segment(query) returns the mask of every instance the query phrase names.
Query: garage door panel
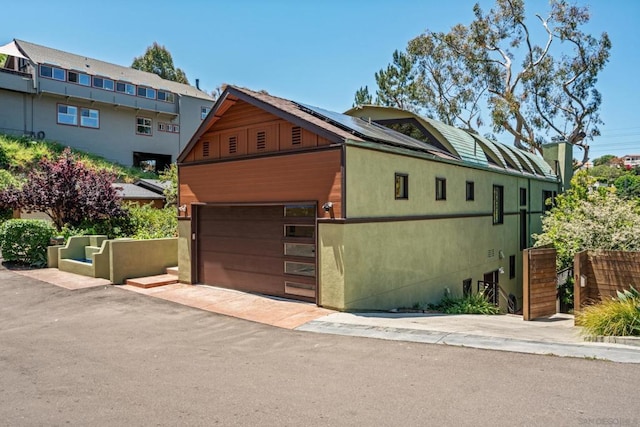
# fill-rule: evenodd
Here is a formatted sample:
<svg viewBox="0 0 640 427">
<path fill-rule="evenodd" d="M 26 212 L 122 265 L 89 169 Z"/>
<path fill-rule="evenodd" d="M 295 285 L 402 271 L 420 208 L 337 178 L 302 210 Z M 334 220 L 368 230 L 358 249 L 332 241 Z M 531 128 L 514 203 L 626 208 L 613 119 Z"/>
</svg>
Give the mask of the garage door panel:
<svg viewBox="0 0 640 427">
<path fill-rule="evenodd" d="M 243 237 L 249 237 L 259 239 L 274 239 L 284 236 L 284 228 L 281 222 L 273 222 L 257 221 L 253 222 L 235 221 L 224 221 L 212 221 L 201 224 L 201 228 L 202 232 L 200 233 L 202 237 L 212 236 Z"/>
<path fill-rule="evenodd" d="M 254 273 L 263 273 L 273 275 L 278 275 L 282 276 L 284 263 L 279 257 L 255 256 L 244 254 L 232 254 L 223 252 L 207 251 L 202 253 L 202 263 L 205 267 L 205 269 L 210 268 L 216 269 L 216 271 L 228 270 L 243 271 Z"/>
<path fill-rule="evenodd" d="M 261 240 L 250 238 L 216 237 L 203 237 L 199 240 L 203 248 L 207 248 L 204 252 L 210 252 L 208 251 L 253 255 L 276 256 L 282 257 L 284 244 L 279 241 L 265 239 Z"/>
</svg>

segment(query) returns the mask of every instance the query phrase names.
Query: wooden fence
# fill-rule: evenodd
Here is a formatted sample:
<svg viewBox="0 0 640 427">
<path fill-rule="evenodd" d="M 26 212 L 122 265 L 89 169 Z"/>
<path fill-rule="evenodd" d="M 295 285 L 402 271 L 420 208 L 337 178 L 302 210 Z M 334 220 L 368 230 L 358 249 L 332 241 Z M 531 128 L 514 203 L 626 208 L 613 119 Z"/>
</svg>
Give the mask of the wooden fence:
<svg viewBox="0 0 640 427">
<path fill-rule="evenodd" d="M 531 248 L 523 251 L 523 319 L 526 321 L 541 317 L 550 316 L 556 313 L 557 287 L 556 260 L 556 250 L 552 248 Z"/>
<path fill-rule="evenodd" d="M 640 252 L 604 251 L 584 251 L 577 254 L 574 259 L 574 310 L 579 311 L 585 304 L 602 301 L 617 296 L 616 292 L 628 289 L 632 286 L 640 291 Z"/>
</svg>

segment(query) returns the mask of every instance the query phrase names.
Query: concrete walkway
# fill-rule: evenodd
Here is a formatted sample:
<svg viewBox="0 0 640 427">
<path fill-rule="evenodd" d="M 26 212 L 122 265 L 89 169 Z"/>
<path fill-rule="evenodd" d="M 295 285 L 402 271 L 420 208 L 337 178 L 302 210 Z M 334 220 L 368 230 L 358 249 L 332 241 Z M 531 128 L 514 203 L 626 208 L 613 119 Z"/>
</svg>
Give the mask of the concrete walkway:
<svg viewBox="0 0 640 427">
<path fill-rule="evenodd" d="M 575 327 L 572 316 L 559 314 L 550 318 L 528 322 L 523 321 L 521 316 L 509 315 L 486 316 L 480 315 L 450 315 L 419 313 L 341 313 L 318 307 L 313 304 L 258 295 L 208 286 L 175 284 L 147 289 L 130 286 L 117 286 L 121 289 L 216 313 L 283 328 L 309 332 L 334 334 L 392 340 L 471 347 L 485 349 L 573 357 L 601 359 L 626 363 L 640 363 L 640 346 L 610 343 L 583 342 L 579 328 Z M 108 281 L 80 276 L 55 269 L 13 270 L 17 273 L 72 290 L 107 285 Z"/>
</svg>

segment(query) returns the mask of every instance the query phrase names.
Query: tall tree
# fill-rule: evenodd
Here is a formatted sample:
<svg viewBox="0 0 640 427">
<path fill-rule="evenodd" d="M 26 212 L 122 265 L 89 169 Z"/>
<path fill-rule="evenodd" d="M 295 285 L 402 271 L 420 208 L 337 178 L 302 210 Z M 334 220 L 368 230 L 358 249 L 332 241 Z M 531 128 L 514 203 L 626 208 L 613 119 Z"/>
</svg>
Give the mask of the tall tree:
<svg viewBox="0 0 640 427">
<path fill-rule="evenodd" d="M 153 73 L 164 79 L 174 81 L 180 83 L 189 84 L 187 77 L 183 70 L 175 67 L 170 53 L 165 47 L 154 42 L 152 46 L 148 47 L 144 55 L 134 58 L 133 62 L 131 66 L 132 68 Z"/>
<path fill-rule="evenodd" d="M 436 117 L 446 123 L 474 131 L 483 125 L 482 111 L 489 117 L 494 132 L 511 134 L 515 146 L 535 152 L 540 151 L 543 143 L 553 138 L 569 142 L 583 150 L 583 158 L 574 165 L 578 168 L 588 161 L 589 149 L 588 141 L 599 135 L 601 95 L 596 88 L 598 74 L 608 62 L 611 45 L 608 35 L 604 33 L 597 38 L 581 30 L 590 20 L 588 8 L 569 4 L 566 0 L 550 0 L 550 10 L 546 16 L 536 15 L 536 25 L 527 21 L 523 0 L 496 0 L 495 6 L 486 13 L 476 4 L 473 9 L 475 19 L 468 25 L 457 24 L 448 33 L 427 31 L 409 42 L 406 54 L 412 59 L 415 75 L 412 80 L 421 86 L 404 91 L 403 95 L 409 97 L 408 104 L 419 107 L 420 111 Z M 534 41 L 536 34 L 543 34 L 538 42 Z M 383 93 L 388 89 L 379 85 Z"/>
<path fill-rule="evenodd" d="M 376 92 L 376 104 L 395 107 L 406 110 L 415 111 L 419 108 L 417 105 L 421 99 L 420 91 L 422 87 L 421 80 L 414 68 L 415 59 L 412 55 L 396 50 L 393 54 L 393 61 L 386 68 L 375 73 L 375 77 L 378 88 Z"/>
<path fill-rule="evenodd" d="M 353 107 L 356 107 L 360 105 L 365 105 L 372 104 L 373 100 L 372 96 L 369 91 L 368 86 L 364 86 L 359 88 L 355 93 Z"/>
</svg>

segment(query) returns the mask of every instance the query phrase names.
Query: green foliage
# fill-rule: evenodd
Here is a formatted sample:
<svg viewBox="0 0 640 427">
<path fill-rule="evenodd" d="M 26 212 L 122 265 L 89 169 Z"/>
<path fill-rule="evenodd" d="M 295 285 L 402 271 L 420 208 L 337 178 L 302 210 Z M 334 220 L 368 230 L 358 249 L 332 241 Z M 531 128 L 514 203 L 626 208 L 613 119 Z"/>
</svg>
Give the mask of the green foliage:
<svg viewBox="0 0 640 427">
<path fill-rule="evenodd" d="M 593 160 L 593 166 L 608 165 L 616 164 L 620 163 L 616 160 L 620 160 L 615 156 L 610 154 L 608 154 L 597 158 Z"/>
<path fill-rule="evenodd" d="M 580 324 L 584 329 L 584 334 L 588 336 L 640 336 L 640 295 L 634 288 L 630 288 L 633 290 L 622 293 L 618 293 L 619 297 L 586 307 L 576 315 L 576 323 Z"/>
<path fill-rule="evenodd" d="M 179 68 L 175 68 L 171 54 L 165 47 L 160 45 L 155 41 L 153 45 L 148 47 L 144 55 L 135 58 L 130 68 L 132 68 L 153 73 L 164 79 L 174 81 L 180 83 L 189 84 L 184 71 Z"/>
<path fill-rule="evenodd" d="M 500 312 L 499 308 L 490 303 L 482 294 L 478 293 L 462 297 L 452 297 L 446 294 L 439 304 L 434 305 L 430 305 L 430 308 L 448 314 L 477 314 L 492 315 L 499 314 Z"/>
<path fill-rule="evenodd" d="M 176 164 L 172 163 L 169 168 L 166 169 L 160 173 L 160 180 L 167 181 L 171 184 L 163 191 L 165 198 L 165 206 L 177 206 L 178 186 L 178 169 Z"/>
<path fill-rule="evenodd" d="M 617 250 L 636 251 L 640 250 L 640 235 L 637 231 L 640 227 L 640 211 L 636 200 L 623 200 L 608 190 L 590 191 L 582 185 L 590 182 L 589 177 L 581 173 L 574 175 L 571 189 L 556 198 L 556 206 L 542 218 L 542 233 L 533 236 L 536 240 L 535 247 L 551 244 L 557 251 L 557 268 L 560 270 L 571 266 L 576 253 L 585 250 Z"/>
<path fill-rule="evenodd" d="M 588 174 L 594 178 L 599 182 L 609 184 L 613 184 L 616 179 L 626 174 L 627 173 L 626 169 L 616 166 L 604 165 L 600 165 L 592 168 L 588 170 Z"/>
<path fill-rule="evenodd" d="M 28 138 L 17 138 L 0 134 L 0 150 L 4 155 L 6 165 L 2 167 L 7 169 L 16 177 L 25 174 L 36 166 L 39 161 L 44 157 L 53 158 L 62 153 L 65 147 L 55 142 L 47 141 L 34 141 Z M 131 168 L 111 163 L 103 158 L 92 154 L 81 152 L 76 150 L 72 150 L 75 156 L 89 167 L 93 169 L 102 170 L 108 173 L 115 175 L 118 181 L 127 182 L 132 182 L 141 178 L 157 178 L 157 175 L 152 173 L 146 173 L 137 168 Z M 2 161 L 2 155 L 0 155 L 0 161 Z"/>
<path fill-rule="evenodd" d="M 636 199 L 640 198 L 640 176 L 631 173 L 627 173 L 617 178 L 614 182 L 614 185 L 616 189 L 616 194 L 620 197 L 624 199 Z"/>
<path fill-rule="evenodd" d="M 393 52 L 393 61 L 385 68 L 375 73 L 375 77 L 378 88 L 376 92 L 376 104 L 381 105 L 394 107 L 405 110 L 415 111 L 419 109 L 414 105 L 420 97 L 419 94 L 422 87 L 421 81 L 414 68 L 415 60 L 413 56 L 397 50 Z"/>
<path fill-rule="evenodd" d="M 40 220 L 12 219 L 4 222 L 0 226 L 0 250 L 5 261 L 10 261 L 22 263 L 32 266 L 41 267 L 47 265 L 47 249 L 50 239 L 55 235 L 55 230 L 50 222 Z"/>
<path fill-rule="evenodd" d="M 372 95 L 369 93 L 368 86 L 364 86 L 359 88 L 355 93 L 353 107 L 356 107 L 360 105 L 368 105 L 373 103 Z"/>
<path fill-rule="evenodd" d="M 140 206 L 133 204 L 128 207 L 131 233 L 129 236 L 136 239 L 146 239 L 172 237 L 177 237 L 177 212 L 175 207 L 166 207 L 163 209 L 157 209 L 149 205 Z"/>
</svg>

